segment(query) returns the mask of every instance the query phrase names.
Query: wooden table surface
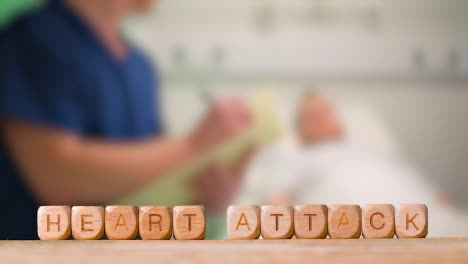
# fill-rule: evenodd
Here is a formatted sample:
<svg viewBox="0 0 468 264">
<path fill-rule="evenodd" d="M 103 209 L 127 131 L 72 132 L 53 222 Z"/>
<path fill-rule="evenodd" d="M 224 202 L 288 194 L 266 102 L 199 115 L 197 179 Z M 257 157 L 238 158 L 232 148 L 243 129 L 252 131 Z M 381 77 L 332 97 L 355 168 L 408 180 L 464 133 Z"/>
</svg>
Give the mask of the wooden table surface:
<svg viewBox="0 0 468 264">
<path fill-rule="evenodd" d="M 337 240 L 333 239 L 317 240 L 277 240 L 225 241 L 221 240 L 193 241 L 144 241 L 140 240 L 124 241 L 110 241 L 106 240 L 94 241 L 0 241 L 0 263 L 78 263 L 82 264 L 95 263 L 110 263 L 114 264 L 125 263 L 141 264 L 146 263 L 258 263 L 368 263 L 379 264 L 390 263 L 394 264 L 411 263 L 468 263 L 468 238 L 387 239 L 383 240 L 360 239 L 351 240 Z"/>
</svg>

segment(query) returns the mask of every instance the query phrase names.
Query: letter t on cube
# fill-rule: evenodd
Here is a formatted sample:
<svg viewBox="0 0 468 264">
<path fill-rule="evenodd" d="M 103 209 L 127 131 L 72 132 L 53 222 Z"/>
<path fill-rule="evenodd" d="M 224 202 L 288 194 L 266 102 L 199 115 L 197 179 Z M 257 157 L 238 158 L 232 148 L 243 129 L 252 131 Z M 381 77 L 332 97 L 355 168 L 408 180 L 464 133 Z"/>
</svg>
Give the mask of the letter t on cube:
<svg viewBox="0 0 468 264">
<path fill-rule="evenodd" d="M 206 230 L 206 219 L 204 206 L 176 206 L 173 210 L 173 224 L 174 228 L 173 232 L 175 240 L 201 240 L 205 238 Z"/>
<path fill-rule="evenodd" d="M 287 239 L 291 238 L 294 234 L 294 225 L 293 227 L 294 215 L 293 208 L 290 206 L 262 206 L 261 211 L 261 233 L 264 239 Z"/>
<path fill-rule="evenodd" d="M 322 239 L 327 237 L 328 233 L 328 223 L 327 219 L 328 215 L 328 210 L 327 206 L 323 205 L 298 205 L 294 207 L 294 228 L 296 237 L 300 239 Z"/>
</svg>

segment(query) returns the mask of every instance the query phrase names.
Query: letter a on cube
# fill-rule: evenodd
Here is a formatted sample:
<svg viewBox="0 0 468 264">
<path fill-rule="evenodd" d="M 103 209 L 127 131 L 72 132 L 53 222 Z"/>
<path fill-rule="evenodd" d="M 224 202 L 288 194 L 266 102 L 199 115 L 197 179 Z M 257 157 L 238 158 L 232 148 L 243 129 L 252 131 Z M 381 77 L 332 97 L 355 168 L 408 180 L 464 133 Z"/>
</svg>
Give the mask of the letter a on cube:
<svg viewBox="0 0 468 264">
<path fill-rule="evenodd" d="M 138 235 L 138 211 L 137 207 L 133 206 L 107 206 L 105 212 L 105 232 L 108 239 L 113 240 L 129 240 L 136 239 Z"/>
<path fill-rule="evenodd" d="M 359 238 L 361 235 L 361 208 L 357 205 L 333 205 L 328 207 L 328 230 L 330 238 L 334 239 L 338 239 Z"/>
<path fill-rule="evenodd" d="M 230 205 L 227 211 L 227 232 L 230 239 L 257 239 L 260 235 L 260 206 L 240 206 Z"/>
</svg>

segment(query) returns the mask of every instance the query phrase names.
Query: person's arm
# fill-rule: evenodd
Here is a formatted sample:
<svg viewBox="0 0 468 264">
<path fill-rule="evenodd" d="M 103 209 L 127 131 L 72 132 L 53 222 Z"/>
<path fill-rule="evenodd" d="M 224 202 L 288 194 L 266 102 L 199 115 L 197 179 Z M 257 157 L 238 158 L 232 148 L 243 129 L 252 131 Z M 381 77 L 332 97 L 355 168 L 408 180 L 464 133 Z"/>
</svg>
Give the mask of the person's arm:
<svg viewBox="0 0 468 264">
<path fill-rule="evenodd" d="M 196 154 L 196 147 L 189 138 L 171 139 L 153 139 L 139 143 L 113 143 L 97 140 L 83 139 L 67 132 L 51 130 L 28 124 L 14 121 L 7 121 L 4 125 L 4 138 L 9 150 L 21 171 L 27 186 L 41 203 L 52 204 L 71 204 L 76 203 L 85 204 L 105 201 L 116 198 L 125 193 L 132 190 L 154 178 L 159 177 L 171 170 L 181 165 Z"/>
<path fill-rule="evenodd" d="M 140 142 L 119 143 L 95 139 L 82 138 L 72 133 L 58 130 L 53 130 L 29 123 L 11 120 L 5 120 L 2 124 L 3 140 L 8 148 L 10 154 L 20 171 L 26 185 L 38 201 L 45 204 L 87 204 L 103 202 L 118 198 L 122 195 L 152 180 L 162 176 L 183 164 L 199 153 L 240 133 L 249 127 L 251 123 L 251 114 L 245 104 L 236 100 L 220 100 L 213 107 L 199 127 L 189 136 L 177 139 L 165 138 L 157 138 Z"/>
</svg>

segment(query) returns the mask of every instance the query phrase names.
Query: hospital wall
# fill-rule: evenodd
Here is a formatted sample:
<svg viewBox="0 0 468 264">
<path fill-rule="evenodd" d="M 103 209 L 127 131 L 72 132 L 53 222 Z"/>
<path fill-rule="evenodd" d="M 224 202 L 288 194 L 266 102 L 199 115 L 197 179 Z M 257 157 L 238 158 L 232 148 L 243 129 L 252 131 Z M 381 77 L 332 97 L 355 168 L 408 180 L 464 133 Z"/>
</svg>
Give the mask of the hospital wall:
<svg viewBox="0 0 468 264">
<path fill-rule="evenodd" d="M 360 108 L 361 114 L 350 118 L 353 133 L 362 135 L 360 140 L 375 137 L 382 147 L 388 146 L 423 172 L 427 179 L 455 197 L 459 204 L 468 208 L 468 176 L 468 35 L 466 31 L 468 24 L 468 2 L 461 0 L 405 0 L 383 1 L 359 0 L 352 1 L 338 0 L 279 0 L 273 1 L 251 0 L 234 1 L 220 0 L 164 0 L 154 14 L 129 20 L 125 28 L 131 38 L 154 58 L 163 79 L 162 94 L 166 100 L 164 108 L 167 126 L 170 133 L 182 133 L 191 127 L 207 106 L 206 95 L 241 93 L 251 95 L 268 88 L 278 94 L 278 111 L 286 128 L 292 121 L 292 112 L 297 99 L 308 89 L 318 90 L 327 95 L 345 112 Z M 361 126 L 363 119 L 370 117 L 373 121 Z"/>
</svg>

